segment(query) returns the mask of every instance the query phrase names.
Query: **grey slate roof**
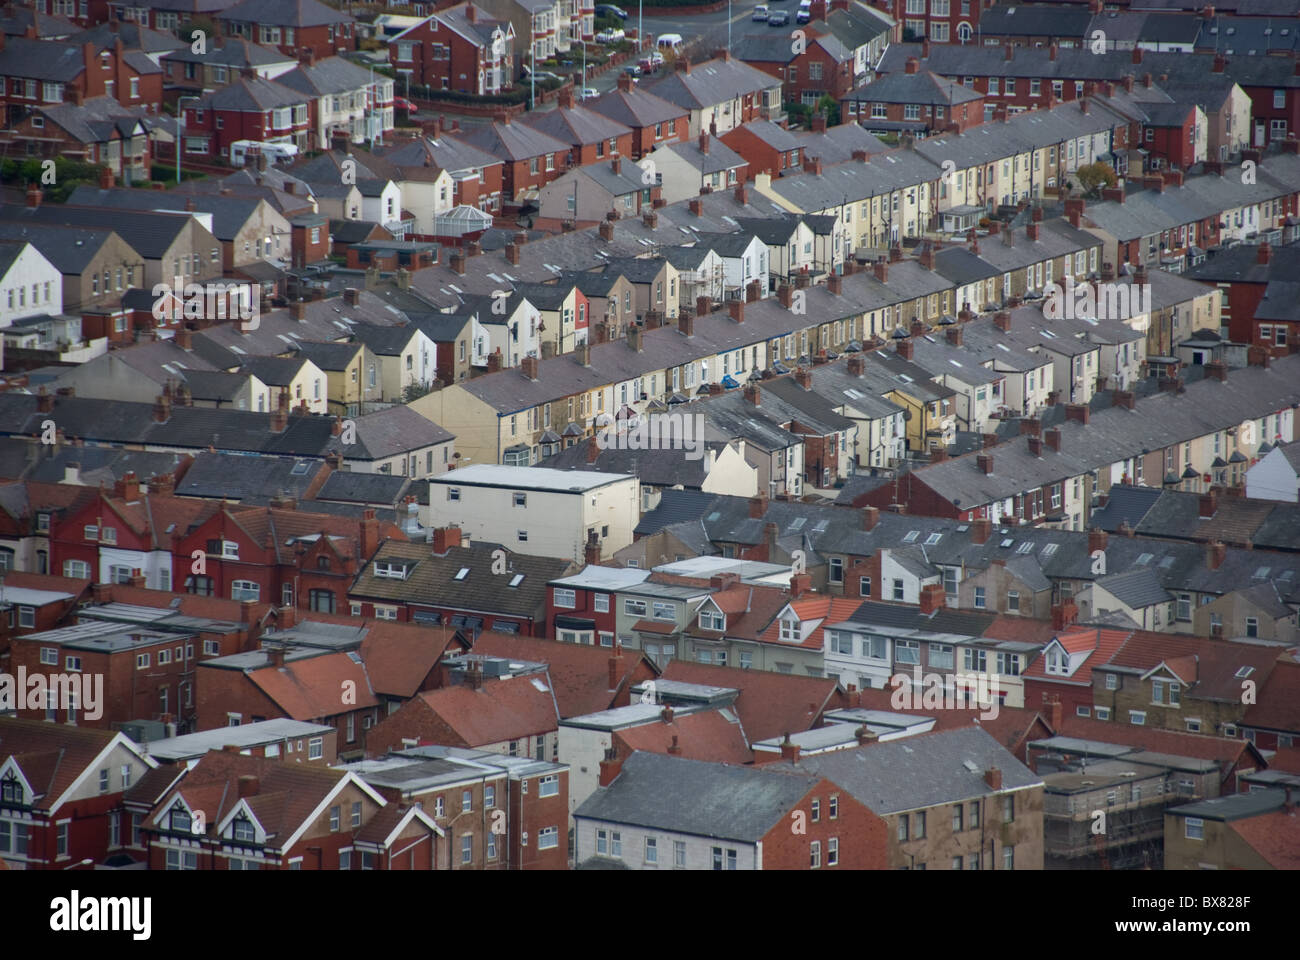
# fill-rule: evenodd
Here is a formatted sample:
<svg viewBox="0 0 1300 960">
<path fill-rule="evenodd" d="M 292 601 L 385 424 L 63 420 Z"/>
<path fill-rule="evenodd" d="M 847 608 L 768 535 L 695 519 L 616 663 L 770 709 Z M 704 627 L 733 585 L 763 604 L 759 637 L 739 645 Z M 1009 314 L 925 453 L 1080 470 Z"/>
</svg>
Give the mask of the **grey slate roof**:
<svg viewBox="0 0 1300 960">
<path fill-rule="evenodd" d="M 198 453 L 176 489 L 178 495 L 208 498 L 228 498 L 234 500 L 244 500 L 252 498 L 272 498 L 285 493 L 296 498 L 302 498 L 324 466 L 324 461 L 317 459 L 277 457 L 251 457 L 203 451 Z"/>
<path fill-rule="evenodd" d="M 354 18 L 315 0 L 243 0 L 215 14 L 217 20 L 224 21 L 292 26 L 296 28 L 355 22 Z"/>
<path fill-rule="evenodd" d="M 1001 771 L 1003 792 L 1041 785 L 1042 780 L 1014 757 L 994 737 L 977 725 L 803 758 L 795 768 L 832 780 L 878 816 L 995 795 L 984 779 L 985 771 L 994 767 Z"/>
<path fill-rule="evenodd" d="M 64 275 L 80 275 L 99 251 L 115 234 L 108 228 L 85 228 L 52 224 L 16 222 L 0 219 L 0 239 L 18 242 L 25 241 L 30 243 Z"/>
<path fill-rule="evenodd" d="M 780 86 L 781 81 L 734 58 L 730 61 L 712 60 L 693 66 L 689 74 L 680 69 L 649 85 L 649 92 L 687 109 L 696 110 L 733 100 L 738 96 Z"/>
<path fill-rule="evenodd" d="M 1166 603 L 1172 600 L 1172 596 L 1163 587 L 1155 570 L 1145 567 L 1140 569 L 1125 571 L 1098 578 L 1095 584 L 1109 592 L 1130 608 L 1137 609 L 1159 603 Z"/>
<path fill-rule="evenodd" d="M 754 844 L 763 838 L 819 782 L 819 777 L 807 774 L 778 774 L 758 768 L 709 763 L 667 755 L 637 751 L 626 759 L 617 778 L 607 787 L 599 788 L 573 814 L 578 818 Z"/>
</svg>

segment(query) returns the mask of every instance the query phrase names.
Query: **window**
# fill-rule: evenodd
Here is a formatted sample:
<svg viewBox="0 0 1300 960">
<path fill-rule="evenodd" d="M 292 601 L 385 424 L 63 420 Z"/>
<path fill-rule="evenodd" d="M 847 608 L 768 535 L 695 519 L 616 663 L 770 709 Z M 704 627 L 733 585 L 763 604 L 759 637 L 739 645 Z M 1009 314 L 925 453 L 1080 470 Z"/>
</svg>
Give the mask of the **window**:
<svg viewBox="0 0 1300 960">
<path fill-rule="evenodd" d="M 871 577 L 859 577 L 859 588 L 860 596 L 865 597 L 871 597 Z"/>
<path fill-rule="evenodd" d="M 59 661 L 58 653 L 58 649 L 53 647 L 42 647 L 40 650 L 40 663 L 44 665 L 52 665 L 57 666 Z"/>
<path fill-rule="evenodd" d="M 1003 850 L 1003 870 L 1014 870 L 1014 847 L 1009 845 L 1004 845 Z"/>
<path fill-rule="evenodd" d="M 686 867 L 686 845 L 684 841 L 674 841 L 674 868 L 683 869 Z"/>
<path fill-rule="evenodd" d="M 810 867 L 814 869 L 821 867 L 821 846 L 819 841 L 812 841 L 810 845 Z"/>
<path fill-rule="evenodd" d="M 468 790 L 462 790 L 461 811 L 463 813 L 472 811 L 472 791 Z"/>
<path fill-rule="evenodd" d="M 904 813 L 899 816 L 897 831 L 897 838 L 899 842 L 904 842 L 909 840 L 909 826 L 910 822 L 908 814 Z"/>
<path fill-rule="evenodd" d="M 472 862 L 473 852 L 473 835 L 464 833 L 461 837 L 461 864 L 468 864 Z"/>
<path fill-rule="evenodd" d="M 1129 710 L 1130 723 L 1133 725 L 1145 725 L 1146 714 L 1145 711 L 1141 711 Z"/>
<path fill-rule="evenodd" d="M 986 605 L 986 588 L 978 586 L 974 588 L 974 597 L 973 604 L 976 609 L 985 609 Z"/>
<path fill-rule="evenodd" d="M 893 600 L 901 603 L 904 599 L 904 581 L 897 578 L 893 580 L 892 589 Z"/>
<path fill-rule="evenodd" d="M 259 600 L 260 594 L 260 585 L 256 582 L 244 580 L 233 580 L 231 590 L 231 599 L 242 601 L 246 600 L 255 602 Z"/>
<path fill-rule="evenodd" d="M 625 598 L 624 605 L 624 611 L 627 616 L 645 617 L 647 613 L 647 606 L 646 601 L 637 599 Z"/>
<path fill-rule="evenodd" d="M 816 823 L 820 821 L 820 798 L 814 798 L 811 802 L 811 822 Z"/>
<path fill-rule="evenodd" d="M 914 839 L 923 839 L 926 835 L 926 813 L 923 811 L 913 814 L 914 828 Z"/>
<path fill-rule="evenodd" d="M 553 599 L 555 607 L 561 607 L 571 609 L 576 607 L 576 591 L 571 589 L 564 589 L 556 588 L 553 592 Z M 608 601 L 606 596 L 606 605 Z"/>
<path fill-rule="evenodd" d="M 1118 675 L 1110 673 L 1105 675 L 1105 690 L 1116 690 L 1118 687 Z"/>
<path fill-rule="evenodd" d="M 166 870 L 197 870 L 197 852 L 168 849 L 166 856 Z"/>
<path fill-rule="evenodd" d="M 1003 823 L 1009 823 L 1015 821 L 1015 798 L 1014 794 L 1005 794 L 1002 798 Z"/>
<path fill-rule="evenodd" d="M 833 866 L 838 864 L 838 838 L 833 837 L 828 839 L 827 844 L 827 866 Z"/>
<path fill-rule="evenodd" d="M 897 663 L 916 665 L 920 663 L 920 642 L 915 640 L 895 640 L 894 645 L 895 654 L 894 658 Z"/>
<path fill-rule="evenodd" d="M 539 796 L 544 797 L 559 795 L 559 788 L 558 775 L 550 775 L 539 778 Z"/>
<path fill-rule="evenodd" d="M 1185 819 L 1185 839 L 1204 840 L 1203 819 L 1198 818 L 1189 817 Z"/>
<path fill-rule="evenodd" d="M 657 838 L 653 837 L 646 837 L 644 840 L 644 862 L 653 865 L 658 865 L 658 855 Z"/>
<path fill-rule="evenodd" d="M 323 738 L 311 738 L 308 743 L 309 760 L 317 760 L 323 758 Z M 301 743 L 298 744 L 301 748 Z"/>
</svg>

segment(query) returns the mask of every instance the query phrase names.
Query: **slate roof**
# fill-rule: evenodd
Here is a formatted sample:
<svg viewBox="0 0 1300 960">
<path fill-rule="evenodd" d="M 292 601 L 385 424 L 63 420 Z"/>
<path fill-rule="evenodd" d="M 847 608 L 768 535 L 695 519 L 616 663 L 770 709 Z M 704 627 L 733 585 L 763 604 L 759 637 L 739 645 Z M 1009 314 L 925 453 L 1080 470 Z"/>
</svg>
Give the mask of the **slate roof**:
<svg viewBox="0 0 1300 960">
<path fill-rule="evenodd" d="M 980 798 L 1041 785 L 1042 779 L 1019 761 L 989 733 L 976 726 L 909 737 L 859 748 L 800 758 L 795 768 L 833 781 L 878 816 Z M 1002 791 L 994 791 L 985 781 L 985 771 L 995 768 L 1002 773 Z"/>
<path fill-rule="evenodd" d="M 882 75 L 868 84 L 851 91 L 844 99 L 866 103 L 937 104 L 950 106 L 981 99 L 982 95 L 927 70 L 913 74 L 893 73 Z"/>
<path fill-rule="evenodd" d="M 578 818 L 746 843 L 756 843 L 789 815 L 790 811 L 819 783 L 819 777 L 810 775 L 778 775 L 759 768 L 726 765 L 639 751 L 625 760 L 618 776 L 608 787 L 600 788 L 578 807 L 573 816 Z"/>
<path fill-rule="evenodd" d="M 670 122 L 686 115 L 685 109 L 639 87 L 634 87 L 631 91 L 613 90 L 593 100 L 585 101 L 584 106 L 630 128 L 652 126 L 659 123 Z"/>
<path fill-rule="evenodd" d="M 324 465 L 323 460 L 279 457 L 249 457 L 203 451 L 196 454 L 192 463 L 175 489 L 177 495 L 238 500 L 275 497 L 285 493 L 300 500 L 317 480 Z"/>
<path fill-rule="evenodd" d="M 200 103 L 202 108 L 217 111 L 262 112 L 277 108 L 305 104 L 310 98 L 296 90 L 260 76 L 242 77 L 204 96 Z"/>
<path fill-rule="evenodd" d="M 599 112 L 587 109 L 584 105 L 526 114 L 523 122 L 559 141 L 576 146 L 592 144 L 626 135 L 632 132 L 627 126 Z"/>
<path fill-rule="evenodd" d="M 0 54 L 0 75 L 15 78 L 33 79 L 39 81 L 70 83 L 82 74 L 85 68 L 82 46 L 78 43 L 48 40 L 40 40 L 23 37 L 8 37 Z"/>
<path fill-rule="evenodd" d="M 283 53 L 275 48 L 256 43 L 242 37 L 222 37 L 220 45 L 209 45 L 204 53 L 195 53 L 190 45 L 184 45 L 164 55 L 163 59 L 174 61 L 223 65 L 236 68 L 246 66 L 258 67 L 295 62 L 295 58 Z"/>
<path fill-rule="evenodd" d="M 737 59 L 727 61 L 712 60 L 692 66 L 689 73 L 678 70 L 648 85 L 648 92 L 690 110 L 697 110 L 730 101 L 745 94 L 780 86 L 781 81 Z"/>
<path fill-rule="evenodd" d="M 44 204 L 37 208 L 8 206 L 0 207 L 0 220 L 12 223 L 39 225 L 61 225 L 114 231 L 145 259 L 161 259 L 181 233 L 187 229 L 191 219 L 188 214 L 169 214 L 139 211 L 128 217 L 121 216 L 120 212 L 109 208 L 86 207 Z M 14 238 L 12 228 L 7 228 L 8 238 Z"/>
<path fill-rule="evenodd" d="M 38 108 L 44 115 L 47 122 L 55 124 L 80 142 L 85 144 L 106 143 L 116 135 L 127 138 L 138 135 L 137 128 L 142 127 L 147 133 L 152 125 L 149 119 L 118 104 L 116 100 L 108 97 L 91 97 L 78 104 L 68 102 L 44 105 Z"/>
<path fill-rule="evenodd" d="M 354 22 L 354 18 L 315 0 L 244 0 L 217 12 L 214 18 L 220 21 L 267 24 L 300 28 Z"/>
<path fill-rule="evenodd" d="M 1095 581 L 1096 585 L 1110 593 L 1129 607 L 1136 610 L 1159 603 L 1167 603 L 1173 598 L 1163 587 L 1156 572 L 1150 568 L 1124 571 L 1101 577 Z"/>
<path fill-rule="evenodd" d="M 521 123 L 493 121 L 489 124 L 478 125 L 459 134 L 457 138 L 501 160 L 518 161 L 549 154 L 567 155 L 570 148 L 568 143 L 561 141 L 537 128 Z"/>
<path fill-rule="evenodd" d="M 467 547 L 451 547 L 445 555 L 434 554 L 429 544 L 390 542 L 383 545 L 356 578 L 350 591 L 351 596 L 442 606 L 497 615 L 542 619 L 545 614 L 548 581 L 571 572 L 573 565 L 569 560 L 508 553 L 507 573 L 493 574 L 495 545 L 476 543 Z M 377 576 L 374 571 L 374 562 L 410 562 L 405 580 Z M 470 572 L 458 581 L 454 577 L 464 567 Z M 519 574 L 523 578 L 514 586 L 509 586 Z"/>
<path fill-rule="evenodd" d="M 301 64 L 294 69 L 276 77 L 276 82 L 314 98 L 327 95 L 347 93 L 365 89 L 371 83 L 369 71 L 339 56 L 331 56 L 309 65 Z"/>
</svg>

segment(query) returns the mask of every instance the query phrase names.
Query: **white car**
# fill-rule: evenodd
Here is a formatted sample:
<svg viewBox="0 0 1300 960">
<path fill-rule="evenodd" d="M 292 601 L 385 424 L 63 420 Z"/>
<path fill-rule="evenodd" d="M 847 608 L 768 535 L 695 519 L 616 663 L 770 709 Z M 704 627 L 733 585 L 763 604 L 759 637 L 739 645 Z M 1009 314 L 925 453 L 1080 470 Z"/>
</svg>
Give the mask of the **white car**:
<svg viewBox="0 0 1300 960">
<path fill-rule="evenodd" d="M 752 20 L 756 22 L 766 22 L 769 11 L 768 5 L 759 5 L 754 8 Z"/>
<path fill-rule="evenodd" d="M 594 88 L 586 87 L 582 89 L 581 97 L 583 100 L 595 98 L 599 97 L 600 95 L 599 91 Z"/>
<path fill-rule="evenodd" d="M 663 65 L 665 61 L 664 55 L 656 51 L 652 51 L 649 55 L 652 65 L 656 67 Z"/>
<path fill-rule="evenodd" d="M 611 43 L 625 39 L 626 34 L 624 30 L 620 28 L 607 30 L 597 34 L 595 38 L 598 43 Z"/>
</svg>

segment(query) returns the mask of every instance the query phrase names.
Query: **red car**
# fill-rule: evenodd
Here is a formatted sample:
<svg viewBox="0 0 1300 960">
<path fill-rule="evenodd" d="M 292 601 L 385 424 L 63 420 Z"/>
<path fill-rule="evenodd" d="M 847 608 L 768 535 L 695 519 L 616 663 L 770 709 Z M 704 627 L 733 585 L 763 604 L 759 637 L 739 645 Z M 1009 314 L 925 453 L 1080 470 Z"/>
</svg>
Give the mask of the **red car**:
<svg viewBox="0 0 1300 960">
<path fill-rule="evenodd" d="M 394 108 L 404 110 L 409 114 L 413 114 L 418 112 L 418 108 L 411 102 L 405 98 L 399 96 L 394 98 Z"/>
</svg>

